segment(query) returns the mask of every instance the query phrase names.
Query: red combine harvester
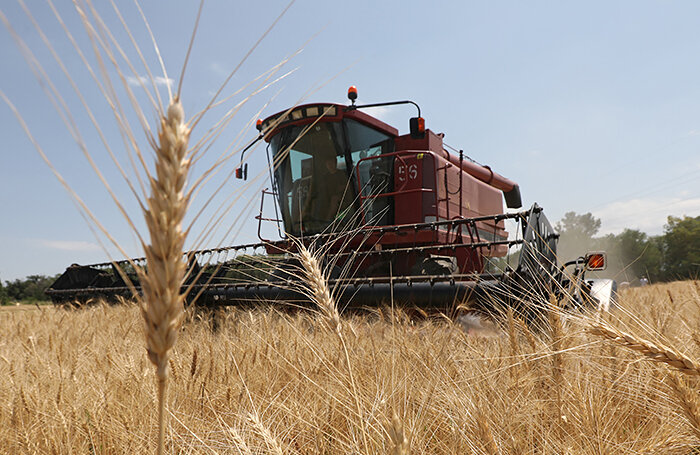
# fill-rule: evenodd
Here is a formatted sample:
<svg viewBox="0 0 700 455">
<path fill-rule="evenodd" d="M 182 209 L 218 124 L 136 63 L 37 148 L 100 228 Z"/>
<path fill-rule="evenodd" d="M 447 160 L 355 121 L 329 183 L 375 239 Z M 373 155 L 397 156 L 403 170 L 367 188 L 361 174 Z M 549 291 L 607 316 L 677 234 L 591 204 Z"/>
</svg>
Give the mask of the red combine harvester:
<svg viewBox="0 0 700 455">
<path fill-rule="evenodd" d="M 570 304 L 608 307 L 616 289 L 613 280 L 586 280 L 585 271 L 605 268 L 605 254 L 591 253 L 559 266 L 556 254 L 557 235 L 536 203 L 528 210 L 505 213 L 503 201 L 510 210 L 522 207 L 519 185 L 463 155 L 448 153 L 443 143 L 443 135 L 427 130 L 418 105 L 409 100 L 356 106 L 357 90 L 352 86 L 347 94 L 351 101 L 349 106 L 325 103 L 296 106 L 258 122 L 259 136 L 243 152 L 262 139 L 266 140 L 272 189 L 263 190 L 258 223 L 275 223 L 281 236 L 276 240 L 262 239 L 260 243 L 188 252 L 185 259 L 192 267 L 187 284 L 191 301 L 202 306 L 233 305 L 264 300 L 301 303 L 306 300 L 296 281 L 294 252 L 300 242 L 322 248 L 331 286 L 344 306 L 362 307 L 379 305 L 390 300 L 397 304 L 446 310 L 468 301 L 476 307 L 517 306 L 547 300 L 549 294 L 571 296 Z M 57 303 L 132 295 L 116 269 L 130 270 L 129 261 L 82 266 L 73 264 L 46 292 Z M 397 129 L 365 113 L 369 108 L 410 103 L 418 109 L 418 116 L 410 119 L 410 134 L 399 135 Z M 247 163 L 236 170 L 237 178 L 247 178 Z M 127 273 L 138 290 L 138 279 L 134 273 Z M 262 214 L 273 212 L 269 204 L 274 205 L 274 219 Z M 506 229 L 506 221 L 514 228 L 510 236 Z"/>
</svg>

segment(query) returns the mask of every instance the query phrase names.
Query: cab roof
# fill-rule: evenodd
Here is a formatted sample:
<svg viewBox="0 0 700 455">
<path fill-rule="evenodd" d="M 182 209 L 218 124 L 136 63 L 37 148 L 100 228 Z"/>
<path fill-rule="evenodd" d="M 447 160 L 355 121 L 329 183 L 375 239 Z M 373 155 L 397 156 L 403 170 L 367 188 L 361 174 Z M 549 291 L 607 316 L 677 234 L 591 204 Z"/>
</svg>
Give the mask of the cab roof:
<svg viewBox="0 0 700 455">
<path fill-rule="evenodd" d="M 352 119 L 394 138 L 398 136 L 398 130 L 376 118 L 352 106 L 330 103 L 314 103 L 310 104 L 299 105 L 277 113 L 266 118 L 262 123 L 262 127 L 267 143 L 282 128 L 292 125 L 303 125 L 311 123 L 315 121 L 326 122 L 338 122 L 344 119 Z"/>
</svg>

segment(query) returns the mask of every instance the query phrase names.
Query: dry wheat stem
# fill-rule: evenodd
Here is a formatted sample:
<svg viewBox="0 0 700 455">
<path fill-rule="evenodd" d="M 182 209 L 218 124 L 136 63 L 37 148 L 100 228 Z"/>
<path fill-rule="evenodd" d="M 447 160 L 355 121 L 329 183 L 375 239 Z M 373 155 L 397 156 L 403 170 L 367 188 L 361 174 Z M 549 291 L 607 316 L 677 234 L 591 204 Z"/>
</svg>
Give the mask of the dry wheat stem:
<svg viewBox="0 0 700 455">
<path fill-rule="evenodd" d="M 183 314 L 183 296 L 181 292 L 186 266 L 183 260 L 183 250 L 185 235 L 182 229 L 182 223 L 188 204 L 184 191 L 190 164 L 187 149 L 190 131 L 184 121 L 184 113 L 180 100 L 174 97 L 169 104 L 166 117 L 161 119 L 159 131 L 159 146 L 156 150 L 155 175 L 150 177 L 151 194 L 147 200 L 148 209 L 144 213 L 150 236 L 150 245 L 143 245 L 147 263 L 147 270 L 138 269 L 143 292 L 140 308 L 144 320 L 148 357 L 156 367 L 159 407 L 159 431 L 158 454 L 162 453 L 164 434 L 164 405 L 167 381 L 168 353 L 175 343 Z"/>
<path fill-rule="evenodd" d="M 340 341 L 343 351 L 348 372 L 348 377 L 352 390 L 358 418 L 361 424 L 361 429 L 365 452 L 369 447 L 365 425 L 365 421 L 360 403 L 360 399 L 354 376 L 349 354 L 343 333 L 338 309 L 329 287 L 321 266 L 318 260 L 302 242 L 298 242 L 298 256 L 300 260 L 306 284 L 312 300 L 321 310 L 325 318 L 327 326 L 336 334 Z"/>
<path fill-rule="evenodd" d="M 391 455 L 409 455 L 410 451 L 410 447 L 409 440 L 404 432 L 403 424 L 394 411 L 391 421 L 386 425 L 392 447 L 391 451 Z"/>
<path fill-rule="evenodd" d="M 555 391 L 557 411 L 561 416 L 563 412 L 562 399 L 562 389 L 564 385 L 564 380 L 563 373 L 564 369 L 563 360 L 563 354 L 564 346 L 563 342 L 564 334 L 560 311 L 561 311 L 553 294 L 549 300 L 547 308 L 548 317 L 551 336 L 552 364 L 552 380 Z"/>
<path fill-rule="evenodd" d="M 632 334 L 621 331 L 613 327 L 607 327 L 600 324 L 596 324 L 588 328 L 589 333 L 598 336 L 609 339 L 640 353 L 648 359 L 664 363 L 672 367 L 685 374 L 691 375 L 700 376 L 700 366 L 693 360 L 670 347 L 655 344 L 649 341 Z"/>
<path fill-rule="evenodd" d="M 486 417 L 482 412 L 478 412 L 478 414 L 476 417 L 477 431 L 485 449 L 485 452 L 490 455 L 496 455 L 499 453 L 495 438 L 492 432 L 489 424 Z"/>
</svg>

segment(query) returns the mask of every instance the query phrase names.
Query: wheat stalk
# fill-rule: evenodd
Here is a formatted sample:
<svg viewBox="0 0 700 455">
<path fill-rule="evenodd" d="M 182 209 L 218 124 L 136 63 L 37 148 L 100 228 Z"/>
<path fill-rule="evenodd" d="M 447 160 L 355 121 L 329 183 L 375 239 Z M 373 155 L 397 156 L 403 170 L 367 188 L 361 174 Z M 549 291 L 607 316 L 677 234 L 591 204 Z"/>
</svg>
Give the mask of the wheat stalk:
<svg viewBox="0 0 700 455">
<path fill-rule="evenodd" d="M 165 428 L 164 411 L 168 371 L 168 355 L 175 343 L 182 318 L 184 297 L 181 291 L 186 268 L 183 258 L 183 247 L 186 235 L 182 228 L 182 223 L 188 204 L 184 191 L 190 164 L 188 153 L 189 129 L 184 121 L 184 113 L 182 105 L 177 96 L 170 100 L 166 116 L 161 118 L 156 151 L 155 174 L 149 178 L 151 193 L 147 200 L 148 204 L 144 214 L 150 237 L 150 244 L 143 247 L 147 261 L 147 269 L 138 269 L 143 294 L 139 304 L 144 322 L 148 357 L 155 366 L 158 390 L 159 427 L 158 454 L 162 454 Z"/>
<path fill-rule="evenodd" d="M 511 354 L 515 360 L 520 354 L 519 344 L 516 331 L 514 311 L 510 306 L 506 313 L 506 320 L 508 337 L 510 345 Z"/>
<path fill-rule="evenodd" d="M 564 348 L 564 336 L 562 319 L 560 313 L 560 309 L 554 296 L 552 294 L 547 305 L 547 311 L 551 340 L 552 379 L 553 386 L 556 394 L 556 403 L 558 415 L 563 415 L 562 394 L 562 389 L 564 385 L 564 379 L 563 375 L 564 369 L 564 361 L 562 352 Z"/>
<path fill-rule="evenodd" d="M 535 336 L 530 329 L 528 325 L 521 317 L 516 317 L 515 321 L 519 327 L 521 332 L 524 334 L 527 341 L 530 347 L 531 354 L 538 350 L 537 341 Z"/>
<path fill-rule="evenodd" d="M 640 353 L 648 359 L 666 364 L 685 374 L 691 375 L 700 376 L 700 366 L 693 360 L 670 347 L 656 344 L 632 334 L 620 330 L 610 326 L 604 326 L 599 323 L 588 328 L 588 332 L 593 335 L 608 339 Z"/>
<path fill-rule="evenodd" d="M 485 449 L 485 453 L 492 455 L 496 455 L 499 453 L 497 444 L 494 436 L 491 430 L 490 426 L 486 417 L 481 411 L 479 411 L 476 420 L 477 428 L 477 432 L 483 444 Z"/>
<path fill-rule="evenodd" d="M 391 421 L 387 423 L 386 427 L 392 446 L 391 455 L 408 455 L 410 452 L 410 446 L 409 441 L 404 431 L 403 424 L 394 411 Z"/>
<path fill-rule="evenodd" d="M 298 242 L 298 256 L 301 264 L 308 295 L 315 304 L 320 308 L 325 320 L 325 324 L 336 334 L 339 340 L 344 354 L 348 375 L 354 398 L 357 416 L 360 422 L 364 447 L 366 452 L 369 447 L 359 395 L 345 338 L 342 332 L 342 327 L 339 312 L 322 268 L 317 258 L 302 242 Z"/>
</svg>

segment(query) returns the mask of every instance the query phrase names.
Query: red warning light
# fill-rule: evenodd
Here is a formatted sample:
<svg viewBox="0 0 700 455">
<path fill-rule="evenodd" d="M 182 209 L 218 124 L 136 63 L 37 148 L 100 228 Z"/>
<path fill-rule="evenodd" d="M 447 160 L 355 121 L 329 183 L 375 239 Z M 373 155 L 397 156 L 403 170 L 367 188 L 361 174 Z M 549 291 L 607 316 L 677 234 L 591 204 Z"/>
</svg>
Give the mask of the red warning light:
<svg viewBox="0 0 700 455">
<path fill-rule="evenodd" d="M 409 128 L 411 137 L 415 139 L 425 138 L 425 122 L 424 118 L 420 117 L 413 117 L 409 119 Z"/>
<path fill-rule="evenodd" d="M 357 89 L 356 86 L 351 86 L 348 88 L 348 92 L 347 95 L 350 100 L 354 102 L 357 99 L 358 95 Z"/>
<path fill-rule="evenodd" d="M 590 253 L 587 258 L 587 268 L 590 270 L 602 270 L 606 268 L 606 258 L 604 253 Z"/>
<path fill-rule="evenodd" d="M 258 119 L 256 123 L 256 129 L 259 131 L 263 130 L 262 129 L 262 123 L 263 123 L 262 119 Z"/>
</svg>

